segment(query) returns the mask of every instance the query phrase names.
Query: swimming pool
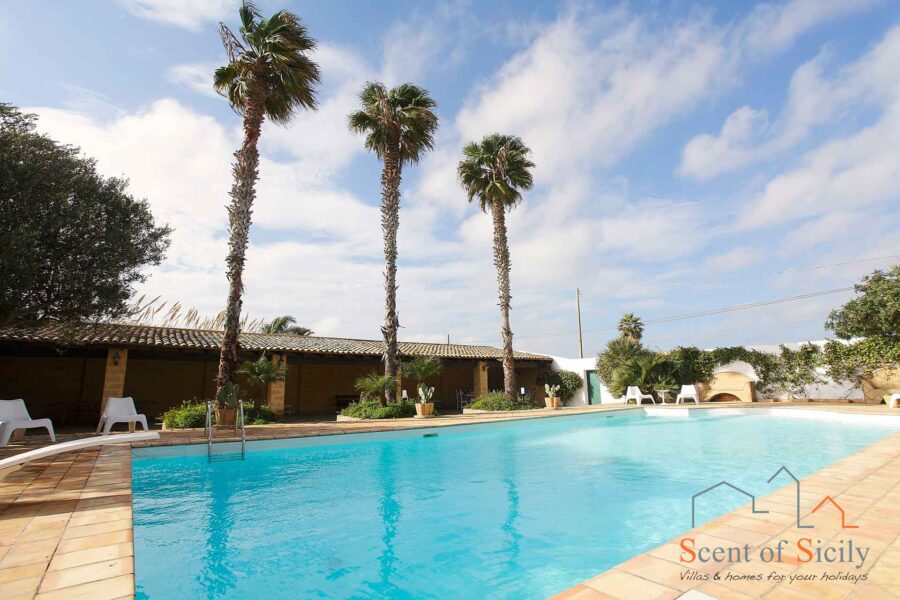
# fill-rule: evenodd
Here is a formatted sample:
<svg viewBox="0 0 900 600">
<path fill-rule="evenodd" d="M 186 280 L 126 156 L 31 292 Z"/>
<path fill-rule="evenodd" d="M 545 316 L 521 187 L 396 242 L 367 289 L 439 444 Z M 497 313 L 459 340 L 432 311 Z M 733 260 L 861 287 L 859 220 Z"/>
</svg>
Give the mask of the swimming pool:
<svg viewBox="0 0 900 600">
<path fill-rule="evenodd" d="M 249 443 L 245 461 L 207 462 L 206 446 L 136 449 L 133 454 L 135 565 L 138 598 L 264 598 L 359 597 L 426 598 L 544 597 L 576 584 L 691 527 L 691 495 L 724 479 L 759 496 L 788 483 L 780 478 L 768 486 L 765 481 L 783 464 L 801 478 L 898 430 L 896 419 L 830 418 L 801 411 L 784 411 L 785 417 L 754 409 L 723 418 L 712 411 L 696 411 L 688 418 L 652 417 L 639 410 L 379 434 L 359 434 Z M 698 525 L 745 502 L 722 487 L 698 501 Z"/>
</svg>

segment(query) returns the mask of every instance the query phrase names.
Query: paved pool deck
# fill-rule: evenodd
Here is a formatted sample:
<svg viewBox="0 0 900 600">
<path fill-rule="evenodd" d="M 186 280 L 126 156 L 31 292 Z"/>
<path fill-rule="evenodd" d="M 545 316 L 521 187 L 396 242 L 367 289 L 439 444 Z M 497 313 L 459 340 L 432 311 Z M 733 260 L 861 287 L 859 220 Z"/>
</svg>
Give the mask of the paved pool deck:
<svg viewBox="0 0 900 600">
<path fill-rule="evenodd" d="M 0 471 L 0 598 L 87 598 L 94 600 L 135 597 L 130 444 L 117 444 L 43 459 Z M 703 592 L 721 600 L 732 598 L 898 598 L 900 592 L 900 434 L 895 434 L 803 480 L 804 490 L 822 491 L 837 498 L 860 527 L 851 534 L 872 547 L 866 566 L 867 581 L 852 586 L 841 582 L 819 588 L 815 582 L 746 586 L 746 581 L 730 583 L 683 581 L 678 556 L 680 548 L 670 542 L 558 595 L 562 598 L 673 598 Z M 427 420 L 401 419 L 388 422 L 347 422 L 321 421 L 247 427 L 247 439 L 274 439 L 428 427 L 441 427 L 515 419 L 551 417 L 628 409 L 619 404 L 502 414 L 450 415 Z M 789 535 L 793 515 L 789 496 L 793 488 L 785 488 L 764 499 L 774 507 L 768 515 L 748 515 L 740 509 L 698 528 L 696 540 L 728 545 L 747 543 L 757 547 L 771 539 Z M 788 411 L 797 408 L 871 414 L 899 414 L 882 406 L 801 404 L 779 405 Z M 161 439 L 149 445 L 166 445 L 207 443 L 202 430 L 161 431 Z M 0 450 L 0 458 L 47 444 L 45 437 L 31 436 Z M 834 528 L 833 515 L 823 510 L 809 522 L 817 524 L 816 535 L 840 536 L 842 530 Z M 809 565 L 780 565 L 780 570 L 804 574 Z M 86 431 L 58 435 L 59 442 L 92 435 Z M 718 571 L 740 573 L 747 565 L 728 565 Z M 232 431 L 217 432 L 217 440 L 235 439 Z M 740 408 L 767 408 L 773 404 L 755 403 Z M 804 511 L 812 510 L 810 497 L 803 506 Z M 698 408 L 723 408 L 722 403 Z M 827 517 L 820 528 L 815 519 Z"/>
</svg>

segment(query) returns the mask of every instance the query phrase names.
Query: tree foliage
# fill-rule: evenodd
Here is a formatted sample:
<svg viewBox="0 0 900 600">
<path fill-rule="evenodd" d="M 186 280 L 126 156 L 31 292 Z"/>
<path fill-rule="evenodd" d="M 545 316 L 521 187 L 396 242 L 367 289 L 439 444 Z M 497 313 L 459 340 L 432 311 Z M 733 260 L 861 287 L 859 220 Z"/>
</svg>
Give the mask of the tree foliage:
<svg viewBox="0 0 900 600">
<path fill-rule="evenodd" d="M 361 401 L 376 400 L 384 407 L 387 403 L 387 398 L 388 394 L 395 390 L 397 383 L 394 377 L 373 372 L 357 379 L 354 386 L 361 396 Z"/>
<path fill-rule="evenodd" d="M 285 333 L 303 336 L 309 336 L 314 334 L 313 330 L 296 324 L 297 320 L 292 316 L 288 315 L 276 317 L 273 320 L 263 325 L 260 330 L 261 333 Z"/>
<path fill-rule="evenodd" d="M 255 361 L 244 361 L 237 370 L 238 373 L 244 376 L 247 382 L 253 389 L 258 390 L 264 389 L 268 384 L 277 381 L 281 381 L 285 379 L 285 369 L 282 363 L 277 364 L 263 354 Z"/>
<path fill-rule="evenodd" d="M 840 309 L 831 312 L 825 326 L 842 339 L 850 339 L 856 337 L 878 337 L 900 338 L 900 265 L 895 265 L 886 271 L 878 270 L 865 277 L 854 287 L 859 296 L 846 304 Z"/>
<path fill-rule="evenodd" d="M 584 381 L 581 376 L 574 372 L 568 371 L 553 371 L 548 374 L 546 378 L 546 383 L 552 386 L 559 385 L 559 397 L 564 404 L 573 397 L 576 391 L 584 385 Z"/>
<path fill-rule="evenodd" d="M 77 147 L 62 144 L 36 132 L 36 115 L 24 114 L 10 104 L 0 104 L 0 323 L 52 320 L 65 322 L 90 321 L 123 316 L 136 283 L 144 281 L 143 267 L 161 263 L 169 243 L 170 228 L 156 225 L 146 201 L 136 199 L 127 192 L 128 181 L 121 178 L 105 178 L 97 172 L 95 160 L 83 156 Z"/>
<path fill-rule="evenodd" d="M 626 313 L 620 320 L 618 326 L 618 330 L 621 336 L 636 342 L 639 342 L 642 338 L 644 327 L 643 323 L 640 317 L 635 316 L 633 313 Z"/>
<path fill-rule="evenodd" d="M 439 358 L 432 356 L 417 356 L 401 364 L 401 372 L 403 377 L 415 381 L 417 388 L 428 379 L 439 375 L 442 369 L 442 364 Z"/>
</svg>

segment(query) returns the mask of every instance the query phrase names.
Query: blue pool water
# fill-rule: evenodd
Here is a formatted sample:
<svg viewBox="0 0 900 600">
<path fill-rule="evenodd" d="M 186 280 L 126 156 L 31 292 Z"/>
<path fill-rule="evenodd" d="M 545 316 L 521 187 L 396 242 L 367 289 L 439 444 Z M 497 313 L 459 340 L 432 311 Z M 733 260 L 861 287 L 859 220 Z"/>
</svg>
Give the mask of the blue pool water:
<svg viewBox="0 0 900 600">
<path fill-rule="evenodd" d="M 172 449 L 136 450 L 133 465 L 135 551 L 138 598 L 540 598 L 562 590 L 677 535 L 690 527 L 692 494 L 725 479 L 759 496 L 788 483 L 782 478 L 767 486 L 766 479 L 784 464 L 801 478 L 897 430 L 896 425 L 758 415 L 684 418 L 646 417 L 639 410 L 390 434 L 366 434 L 293 442 L 294 448 L 263 442 L 249 445 L 246 460 L 208 463 L 204 446 L 183 450 L 204 453 L 191 456 L 158 456 Z M 745 503 L 723 487 L 699 500 L 698 524 Z"/>
</svg>

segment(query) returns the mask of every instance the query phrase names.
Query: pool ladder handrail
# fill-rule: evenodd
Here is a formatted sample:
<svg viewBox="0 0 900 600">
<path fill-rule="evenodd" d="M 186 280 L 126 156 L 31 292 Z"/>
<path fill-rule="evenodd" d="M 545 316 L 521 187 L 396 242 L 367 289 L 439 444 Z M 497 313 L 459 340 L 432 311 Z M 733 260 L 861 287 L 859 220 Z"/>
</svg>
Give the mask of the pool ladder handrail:
<svg viewBox="0 0 900 600">
<path fill-rule="evenodd" d="M 207 439 L 208 456 L 208 460 L 211 461 L 213 456 L 212 448 L 213 444 L 212 421 L 212 400 L 207 400 L 206 420 L 205 427 Z M 246 442 L 245 417 L 243 400 L 239 400 L 239 410 L 241 433 L 241 448 L 240 459 L 245 460 Z M 237 420 L 235 426 L 235 431 L 237 428 Z"/>
</svg>

